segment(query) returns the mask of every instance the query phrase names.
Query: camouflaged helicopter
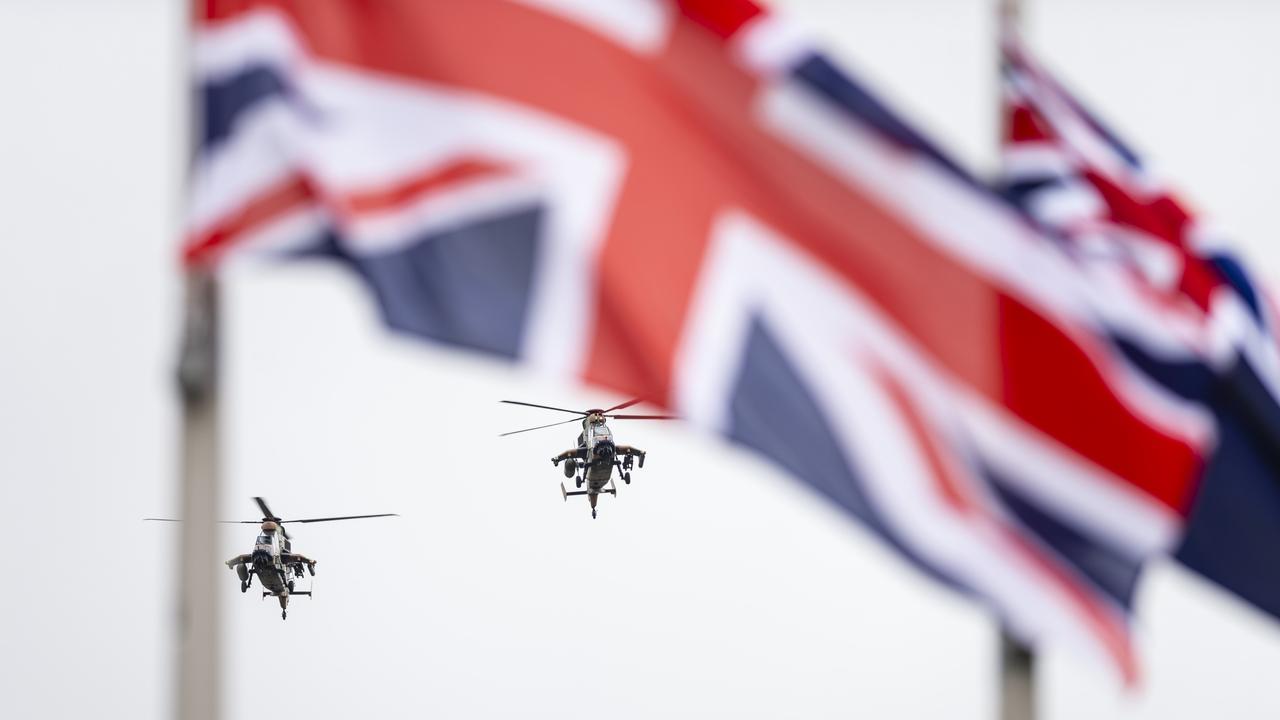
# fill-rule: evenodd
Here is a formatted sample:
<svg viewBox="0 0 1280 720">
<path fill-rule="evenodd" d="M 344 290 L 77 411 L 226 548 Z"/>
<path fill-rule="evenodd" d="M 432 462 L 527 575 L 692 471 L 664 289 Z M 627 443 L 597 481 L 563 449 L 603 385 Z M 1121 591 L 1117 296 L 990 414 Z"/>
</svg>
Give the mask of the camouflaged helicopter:
<svg viewBox="0 0 1280 720">
<path fill-rule="evenodd" d="M 273 514 L 262 497 L 253 497 L 263 515 L 262 520 L 217 521 L 232 524 L 261 524 L 252 552 L 236 556 L 226 561 L 227 567 L 235 570 L 239 578 L 241 593 L 247 592 L 254 576 L 258 577 L 264 589 L 262 597 L 275 596 L 280 604 L 282 619 L 287 619 L 287 609 L 290 597 L 294 595 L 311 596 L 311 591 L 295 590 L 295 579 L 303 577 L 304 568 L 313 577 L 317 561 L 292 551 L 291 537 L 284 527 L 284 523 L 306 523 L 397 516 L 393 513 L 284 520 Z M 158 518 L 147 518 L 143 520 L 179 522 L 175 519 Z"/>
<path fill-rule="evenodd" d="M 561 482 L 562 495 L 566 501 L 569 496 L 587 496 L 593 519 L 597 517 L 597 503 L 599 495 L 608 494 L 616 496 L 616 487 L 613 483 L 613 472 L 616 467 L 624 484 L 629 484 L 634 463 L 637 458 L 639 467 L 644 468 L 646 452 L 632 446 L 616 444 L 606 421 L 610 419 L 635 419 L 660 420 L 677 419 L 670 415 L 617 414 L 615 411 L 627 408 L 641 401 L 637 398 L 606 409 L 573 410 L 518 401 L 504 400 L 499 402 L 574 414 L 576 417 L 559 422 L 503 433 L 500 437 L 581 421 L 582 428 L 575 448 L 563 452 L 551 458 L 554 467 L 564 463 L 564 474 L 567 479 L 574 479 L 577 490 L 569 492 Z M 587 489 L 581 490 L 585 482 Z"/>
</svg>

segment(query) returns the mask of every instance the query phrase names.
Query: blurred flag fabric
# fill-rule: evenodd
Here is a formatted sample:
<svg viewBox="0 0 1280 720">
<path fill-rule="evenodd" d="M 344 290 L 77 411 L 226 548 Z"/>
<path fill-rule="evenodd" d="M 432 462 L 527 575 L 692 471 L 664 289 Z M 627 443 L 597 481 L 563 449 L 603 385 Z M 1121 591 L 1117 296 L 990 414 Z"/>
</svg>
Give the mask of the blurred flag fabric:
<svg viewBox="0 0 1280 720">
<path fill-rule="evenodd" d="M 1001 183 L 1010 197 L 1069 246 L 1084 267 L 1124 284 L 1204 328 L 1207 341 L 1202 362 L 1160 356 L 1119 337 L 1118 343 L 1134 361 L 1165 386 L 1213 410 L 1219 429 L 1219 443 L 1207 466 L 1201 490 L 1177 556 L 1181 562 L 1271 614 L 1280 618 L 1280 571 L 1271 554 L 1280 544 L 1280 371 L 1277 355 L 1275 306 L 1234 255 L 1217 230 L 1178 201 L 1168 187 L 1137 155 L 1044 69 L 1010 28 L 1001 36 L 1005 133 Z"/>
<path fill-rule="evenodd" d="M 933 577 L 992 606 L 1010 630 L 1031 645 L 1053 641 L 1103 659 L 1131 680 L 1136 669 L 1127 631 L 1134 584 L 1144 560 L 1176 548 L 1216 434 L 1212 414 L 1142 373 L 1114 344 L 1112 328 L 1190 364 L 1201 359 L 1201 333 L 1117 284 L 1100 283 L 986 185 L 973 179 L 816 50 L 793 25 L 745 0 L 229 0 L 197 3 L 193 68 L 204 120 L 188 226 L 187 263 L 206 266 L 242 248 L 325 255 L 346 263 L 367 281 L 389 326 L 406 333 L 519 361 L 555 377 L 578 379 L 662 405 L 698 427 L 755 450 L 837 505 Z"/>
</svg>

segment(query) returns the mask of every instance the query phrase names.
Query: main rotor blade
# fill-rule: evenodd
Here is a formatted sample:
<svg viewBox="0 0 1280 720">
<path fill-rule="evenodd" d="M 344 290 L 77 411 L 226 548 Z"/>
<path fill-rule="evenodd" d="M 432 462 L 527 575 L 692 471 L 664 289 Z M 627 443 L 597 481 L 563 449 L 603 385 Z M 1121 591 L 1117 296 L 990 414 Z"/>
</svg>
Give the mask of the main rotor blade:
<svg viewBox="0 0 1280 720">
<path fill-rule="evenodd" d="M 583 416 L 588 415 L 585 411 L 573 410 L 524 402 L 507 400 L 500 400 L 501 403 L 521 405 L 526 406 L 557 411 L 566 412 Z"/>
<path fill-rule="evenodd" d="M 669 415 L 644 415 L 622 414 L 620 415 L 608 415 L 607 417 L 614 419 L 638 419 L 661 420 L 669 420 L 680 419 L 679 416 Z"/>
<path fill-rule="evenodd" d="M 583 416 L 545 425 L 518 430 L 500 434 L 499 437 L 504 437 L 510 435 L 526 432 L 534 430 L 547 428 L 575 422 L 580 422 Z"/>
<path fill-rule="evenodd" d="M 392 513 L 384 513 L 380 514 L 375 514 L 348 516 L 317 518 L 281 520 L 278 523 L 307 523 L 331 521 L 370 518 L 398 516 L 398 514 Z"/>
<path fill-rule="evenodd" d="M 602 411 L 604 413 L 608 413 L 630 407 L 642 401 L 642 398 L 635 398 Z"/>
<path fill-rule="evenodd" d="M 252 520 L 232 521 L 218 520 L 214 522 L 225 524 L 260 524 L 263 520 Z M 181 519 L 162 518 L 143 518 L 144 521 L 185 522 Z"/>
<path fill-rule="evenodd" d="M 253 498 L 264 515 L 264 520 L 269 519 L 279 522 L 276 515 L 272 513 L 264 498 L 257 496 Z M 280 530 L 283 537 L 287 540 L 291 540 L 291 537 L 286 529 L 282 526 L 280 526 Z"/>
<path fill-rule="evenodd" d="M 276 517 L 269 508 L 264 498 L 255 496 L 253 499 L 261 510 L 264 518 L 274 518 Z"/>
</svg>

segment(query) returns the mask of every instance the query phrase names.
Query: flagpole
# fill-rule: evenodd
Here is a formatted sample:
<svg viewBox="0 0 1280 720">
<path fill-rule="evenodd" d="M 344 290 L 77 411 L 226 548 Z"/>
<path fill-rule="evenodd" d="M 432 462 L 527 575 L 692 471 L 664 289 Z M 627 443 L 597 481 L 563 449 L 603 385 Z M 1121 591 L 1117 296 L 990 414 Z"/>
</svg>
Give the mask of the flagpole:
<svg viewBox="0 0 1280 720">
<path fill-rule="evenodd" d="M 1000 720 L 1034 720 L 1035 714 L 1034 653 L 1002 628 L 1000 632 L 1000 679 L 999 716 Z"/>
<path fill-rule="evenodd" d="M 188 270 L 185 280 L 184 328 L 177 371 L 182 410 L 181 487 L 181 549 L 176 580 L 178 584 L 178 652 L 176 717 L 182 720 L 217 720 L 220 716 L 220 635 L 216 580 L 218 565 L 216 512 L 219 496 L 219 422 L 218 281 L 212 269 Z"/>
<path fill-rule="evenodd" d="M 1002 625 L 999 632 L 999 709 L 998 716 L 1000 720 L 1034 720 L 1036 716 L 1035 709 L 1036 690 L 1035 681 L 1035 657 L 1031 649 L 1016 638 Z M 1006 30 L 1019 30 L 1022 19 L 1023 0 L 997 0 L 997 42 Z M 1002 146 L 1004 132 L 1003 94 L 999 54 L 998 50 L 997 61 L 997 149 Z"/>
</svg>

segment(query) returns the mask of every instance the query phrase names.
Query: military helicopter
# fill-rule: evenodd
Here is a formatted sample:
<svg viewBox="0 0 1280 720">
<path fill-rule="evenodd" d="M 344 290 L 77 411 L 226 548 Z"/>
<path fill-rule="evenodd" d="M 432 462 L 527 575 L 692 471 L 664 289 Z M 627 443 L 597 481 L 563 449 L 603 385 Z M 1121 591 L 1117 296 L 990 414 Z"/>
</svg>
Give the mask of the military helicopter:
<svg viewBox="0 0 1280 720">
<path fill-rule="evenodd" d="M 290 595 L 310 596 L 312 592 L 295 590 L 295 579 L 303 577 L 304 567 L 311 576 L 315 576 L 315 566 L 317 561 L 292 551 L 290 536 L 283 523 L 306 523 L 397 516 L 395 513 L 284 520 L 272 513 L 263 497 L 253 497 L 263 515 L 262 520 L 222 521 L 217 522 L 236 524 L 261 524 L 261 533 L 257 536 L 252 553 L 238 555 L 226 561 L 226 565 L 237 572 L 242 593 L 247 592 L 256 574 L 264 588 L 262 597 L 275 596 L 280 604 L 282 619 L 287 619 L 287 609 Z M 165 518 L 147 518 L 143 520 L 177 522 L 178 520 Z"/>
<path fill-rule="evenodd" d="M 597 518 L 597 502 L 599 495 L 607 493 L 616 496 L 616 486 L 612 481 L 615 467 L 625 484 L 629 484 L 634 461 L 638 457 L 640 469 L 644 467 L 646 452 L 631 446 L 615 444 L 612 433 L 606 423 L 606 419 L 636 419 L 659 420 L 678 419 L 670 415 L 652 415 L 618 414 L 614 412 L 637 404 L 641 399 L 636 398 L 607 409 L 574 410 L 505 399 L 500 402 L 574 414 L 574 418 L 550 424 L 504 433 L 500 437 L 581 421 L 582 431 L 577 438 L 577 446 L 551 458 L 554 467 L 564 462 L 564 476 L 575 481 L 575 487 L 580 489 L 586 482 L 587 490 L 568 491 L 561 482 L 562 495 L 566 501 L 569 496 L 587 495 L 593 519 Z"/>
</svg>

